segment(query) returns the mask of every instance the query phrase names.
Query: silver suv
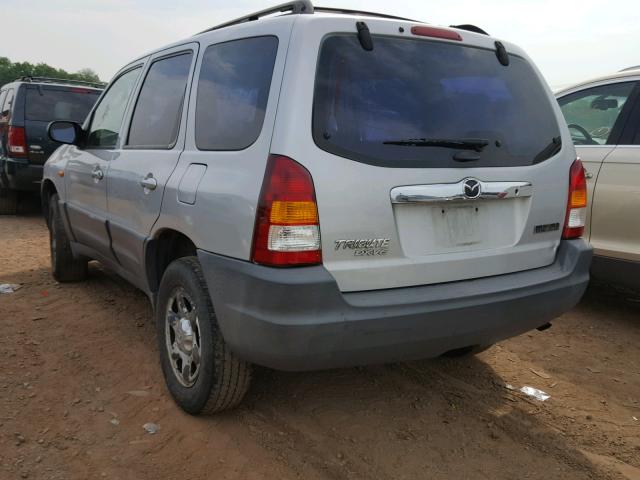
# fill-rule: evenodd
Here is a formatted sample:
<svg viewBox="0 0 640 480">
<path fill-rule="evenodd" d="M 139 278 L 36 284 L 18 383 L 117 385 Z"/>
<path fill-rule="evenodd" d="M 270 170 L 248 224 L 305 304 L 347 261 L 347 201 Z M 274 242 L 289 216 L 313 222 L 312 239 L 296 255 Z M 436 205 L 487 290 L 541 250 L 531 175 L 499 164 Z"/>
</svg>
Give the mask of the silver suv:
<svg viewBox="0 0 640 480">
<path fill-rule="evenodd" d="M 115 76 L 84 125 L 53 121 L 48 132 L 55 141 L 66 143 L 47 161 L 42 191 L 50 231 L 53 276 L 62 282 L 84 279 L 88 260 L 98 260 L 144 291 L 154 306 L 162 368 L 170 392 L 182 408 L 190 413 L 215 412 L 237 405 L 249 387 L 252 363 L 283 370 L 309 370 L 397 361 L 481 351 L 492 343 L 548 324 L 579 301 L 588 282 L 591 248 L 582 239 L 586 201 L 585 177 L 560 110 L 544 80 L 524 52 L 513 44 L 498 42 L 476 27 L 436 28 L 415 21 L 371 13 L 315 8 L 307 1 L 296 1 L 216 27 L 132 61 Z"/>
</svg>

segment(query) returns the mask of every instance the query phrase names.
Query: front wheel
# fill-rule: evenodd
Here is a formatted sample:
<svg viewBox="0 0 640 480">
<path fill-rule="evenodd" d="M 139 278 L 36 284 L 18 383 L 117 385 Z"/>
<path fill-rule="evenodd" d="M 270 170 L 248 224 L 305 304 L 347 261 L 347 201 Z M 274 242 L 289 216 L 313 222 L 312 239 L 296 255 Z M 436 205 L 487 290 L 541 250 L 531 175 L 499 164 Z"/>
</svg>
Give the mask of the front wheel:
<svg viewBox="0 0 640 480">
<path fill-rule="evenodd" d="M 69 239 L 66 233 L 59 208 L 59 198 L 57 194 L 51 196 L 49 203 L 49 219 L 48 224 L 50 235 L 50 249 L 52 274 L 55 279 L 60 282 L 74 282 L 84 280 L 87 275 L 87 270 L 88 262 L 86 258 L 77 258 L 73 256 Z"/>
<path fill-rule="evenodd" d="M 191 414 L 211 414 L 231 408 L 240 403 L 250 386 L 252 366 L 234 355 L 222 337 L 200 264 L 196 257 L 185 257 L 174 261 L 168 267 L 161 280 L 156 309 L 156 324 L 162 370 L 170 393 L 181 408 Z"/>
</svg>

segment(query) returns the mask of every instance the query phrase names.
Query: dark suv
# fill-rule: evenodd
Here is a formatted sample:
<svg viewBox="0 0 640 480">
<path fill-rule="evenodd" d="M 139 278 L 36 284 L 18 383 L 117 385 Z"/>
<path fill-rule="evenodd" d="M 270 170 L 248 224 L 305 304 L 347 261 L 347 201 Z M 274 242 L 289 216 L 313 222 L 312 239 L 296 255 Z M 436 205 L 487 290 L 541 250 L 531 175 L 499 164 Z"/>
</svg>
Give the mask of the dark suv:
<svg viewBox="0 0 640 480">
<path fill-rule="evenodd" d="M 39 77 L 25 77 L 5 85 L 0 90 L 0 214 L 15 214 L 17 205 L 17 191 L 39 191 L 42 178 L 42 166 L 59 144 L 50 140 L 47 134 L 47 126 L 51 121 L 64 119 L 82 123 L 102 92 L 102 84 Z"/>
</svg>

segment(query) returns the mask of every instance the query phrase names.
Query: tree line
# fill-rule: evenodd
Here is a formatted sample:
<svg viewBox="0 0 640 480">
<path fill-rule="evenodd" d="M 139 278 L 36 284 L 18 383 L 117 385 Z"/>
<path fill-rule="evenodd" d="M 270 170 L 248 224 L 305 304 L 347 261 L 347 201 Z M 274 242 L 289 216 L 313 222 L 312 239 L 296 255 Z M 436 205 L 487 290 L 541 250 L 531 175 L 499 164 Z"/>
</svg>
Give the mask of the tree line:
<svg viewBox="0 0 640 480">
<path fill-rule="evenodd" d="M 56 68 L 44 63 L 33 64 L 28 62 L 12 62 L 8 57 L 0 57 L 0 86 L 13 81 L 23 76 L 42 77 L 49 77 L 70 80 L 77 80 L 91 82 L 102 82 L 96 72 L 88 68 L 83 69 L 75 73 L 70 73 L 62 69 Z"/>
</svg>

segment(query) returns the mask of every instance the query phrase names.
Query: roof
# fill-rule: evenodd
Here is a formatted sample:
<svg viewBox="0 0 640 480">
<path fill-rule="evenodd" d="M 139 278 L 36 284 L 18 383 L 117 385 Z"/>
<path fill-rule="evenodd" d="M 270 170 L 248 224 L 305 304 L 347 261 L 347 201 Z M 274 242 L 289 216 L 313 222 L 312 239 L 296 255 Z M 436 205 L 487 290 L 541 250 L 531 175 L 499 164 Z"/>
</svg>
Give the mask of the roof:
<svg viewBox="0 0 640 480">
<path fill-rule="evenodd" d="M 588 80 L 579 82 L 575 84 L 562 88 L 555 92 L 557 96 L 569 91 L 584 86 L 592 84 L 628 78 L 640 77 L 640 66 L 623 69 L 618 72 L 593 78 Z"/>
<path fill-rule="evenodd" d="M 293 17 L 301 17 L 323 19 L 340 17 L 368 17 L 375 21 L 401 21 L 424 25 L 429 25 L 422 21 L 381 13 L 330 7 L 314 6 L 310 0 L 294 0 L 289 2 L 272 7 L 211 27 L 192 36 L 152 50 L 131 60 L 116 73 L 117 75 L 149 56 L 168 49 L 184 45 L 189 41 L 198 41 L 200 37 L 217 30 L 236 27 L 260 20 L 267 22 L 291 21 Z M 479 37 L 490 38 L 489 34 L 480 27 L 469 24 L 460 24 L 433 28 L 452 29 L 466 32 Z M 509 43 L 508 46 L 521 56 L 523 52 L 514 45 Z"/>
</svg>

